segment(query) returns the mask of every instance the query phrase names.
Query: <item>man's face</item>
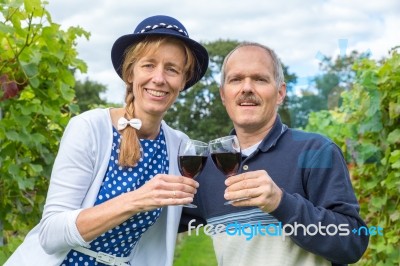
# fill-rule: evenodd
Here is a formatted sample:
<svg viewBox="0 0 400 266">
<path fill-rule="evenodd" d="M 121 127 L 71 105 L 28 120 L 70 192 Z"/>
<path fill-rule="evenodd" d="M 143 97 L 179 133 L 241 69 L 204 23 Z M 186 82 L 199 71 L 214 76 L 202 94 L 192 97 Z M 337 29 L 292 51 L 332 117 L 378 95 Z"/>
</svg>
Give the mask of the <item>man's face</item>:
<svg viewBox="0 0 400 266">
<path fill-rule="evenodd" d="M 246 131 L 254 131 L 268 127 L 271 127 L 275 120 L 278 105 L 283 102 L 286 92 L 286 85 L 282 84 L 279 89 L 276 86 L 276 82 L 274 78 L 274 70 L 272 60 L 268 52 L 261 47 L 253 46 L 247 46 L 239 48 L 233 52 L 226 63 L 225 72 L 225 82 L 220 91 L 222 101 L 225 106 L 228 113 L 236 128 L 241 128 Z"/>
</svg>

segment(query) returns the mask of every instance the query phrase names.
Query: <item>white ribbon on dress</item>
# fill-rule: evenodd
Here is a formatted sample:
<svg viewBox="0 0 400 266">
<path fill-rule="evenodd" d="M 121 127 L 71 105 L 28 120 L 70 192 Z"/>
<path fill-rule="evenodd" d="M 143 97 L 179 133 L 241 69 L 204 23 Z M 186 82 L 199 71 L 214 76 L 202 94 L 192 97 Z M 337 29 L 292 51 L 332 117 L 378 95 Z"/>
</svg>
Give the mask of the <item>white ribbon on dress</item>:
<svg viewBox="0 0 400 266">
<path fill-rule="evenodd" d="M 134 118 L 130 120 L 125 119 L 127 118 L 121 117 L 118 121 L 118 130 L 122 130 L 126 128 L 129 125 L 134 128 L 138 130 L 140 129 L 142 125 L 142 121 L 140 119 Z"/>
</svg>

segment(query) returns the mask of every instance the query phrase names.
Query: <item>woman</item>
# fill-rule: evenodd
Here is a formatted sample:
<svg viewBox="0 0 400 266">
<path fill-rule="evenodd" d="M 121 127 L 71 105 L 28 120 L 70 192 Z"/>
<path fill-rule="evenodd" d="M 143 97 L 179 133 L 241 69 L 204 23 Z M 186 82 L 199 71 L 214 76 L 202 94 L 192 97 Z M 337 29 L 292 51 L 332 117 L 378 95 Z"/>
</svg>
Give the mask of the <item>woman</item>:
<svg viewBox="0 0 400 266">
<path fill-rule="evenodd" d="M 71 119 L 64 133 L 53 169 L 47 198 L 41 222 L 29 234 L 5 265 L 172 265 L 176 234 L 182 205 L 192 201 L 198 185 L 196 181 L 178 174 L 177 163 L 177 146 L 182 138 L 188 138 L 183 133 L 172 129 L 161 119 L 178 96 L 179 92 L 192 86 L 204 75 L 208 65 L 208 54 L 204 47 L 189 38 L 185 28 L 178 20 L 167 16 L 153 16 L 142 21 L 132 34 L 121 36 L 113 45 L 111 55 L 115 70 L 126 84 L 125 108 L 99 109 L 88 111 Z"/>
</svg>

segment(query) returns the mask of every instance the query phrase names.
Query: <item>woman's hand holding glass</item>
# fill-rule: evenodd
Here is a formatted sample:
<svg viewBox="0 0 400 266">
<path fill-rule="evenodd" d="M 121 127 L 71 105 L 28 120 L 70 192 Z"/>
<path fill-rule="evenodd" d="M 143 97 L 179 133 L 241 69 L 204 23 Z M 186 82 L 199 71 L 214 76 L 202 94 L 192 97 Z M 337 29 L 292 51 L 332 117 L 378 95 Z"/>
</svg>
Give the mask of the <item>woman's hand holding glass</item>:
<svg viewBox="0 0 400 266">
<path fill-rule="evenodd" d="M 182 141 L 179 146 L 178 155 L 178 164 L 180 172 L 183 176 L 195 179 L 202 170 L 207 160 L 208 152 L 208 144 L 197 140 L 187 139 Z M 185 204 L 184 207 L 197 208 L 197 206 L 193 204 Z"/>
<path fill-rule="evenodd" d="M 192 202 L 196 191 L 197 193 L 198 184 L 195 180 L 180 175 L 162 174 L 158 174 L 141 187 L 128 193 L 125 193 L 128 198 L 128 203 L 132 208 L 133 213 L 147 211 L 162 207 L 175 205 L 177 206 Z"/>
</svg>

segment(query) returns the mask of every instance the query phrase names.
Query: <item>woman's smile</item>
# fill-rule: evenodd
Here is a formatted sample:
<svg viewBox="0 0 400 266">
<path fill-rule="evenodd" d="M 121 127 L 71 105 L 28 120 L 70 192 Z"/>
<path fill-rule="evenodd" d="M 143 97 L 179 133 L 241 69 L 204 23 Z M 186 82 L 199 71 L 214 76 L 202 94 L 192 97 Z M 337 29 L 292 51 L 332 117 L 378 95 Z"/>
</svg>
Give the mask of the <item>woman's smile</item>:
<svg viewBox="0 0 400 266">
<path fill-rule="evenodd" d="M 152 96 L 159 97 L 163 97 L 167 95 L 168 93 L 169 92 L 159 91 L 160 90 L 145 89 L 146 92 Z"/>
</svg>

